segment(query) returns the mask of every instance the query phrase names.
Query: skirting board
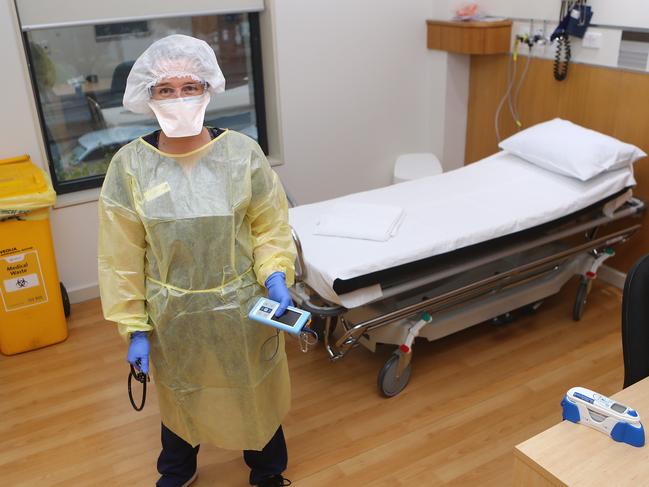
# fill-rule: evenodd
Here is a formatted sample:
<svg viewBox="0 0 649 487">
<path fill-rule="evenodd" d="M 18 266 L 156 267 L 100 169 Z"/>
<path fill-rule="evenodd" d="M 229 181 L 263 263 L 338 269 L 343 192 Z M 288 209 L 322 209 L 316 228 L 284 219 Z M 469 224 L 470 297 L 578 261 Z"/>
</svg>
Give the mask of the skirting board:
<svg viewBox="0 0 649 487">
<path fill-rule="evenodd" d="M 602 280 L 620 289 L 624 288 L 626 278 L 626 274 L 611 267 L 604 265 L 598 270 L 598 277 Z"/>
<path fill-rule="evenodd" d="M 76 304 L 85 301 L 97 298 L 99 297 L 99 288 L 97 284 L 93 284 L 88 286 L 76 288 L 77 289 L 67 289 L 69 299 L 72 304 Z"/>
</svg>

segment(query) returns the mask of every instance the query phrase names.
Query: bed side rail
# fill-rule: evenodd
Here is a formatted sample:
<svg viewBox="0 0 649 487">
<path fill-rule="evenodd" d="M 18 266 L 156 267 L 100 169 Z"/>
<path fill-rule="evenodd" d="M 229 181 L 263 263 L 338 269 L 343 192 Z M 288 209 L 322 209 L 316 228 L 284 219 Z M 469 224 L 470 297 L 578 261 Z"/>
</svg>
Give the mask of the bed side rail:
<svg viewBox="0 0 649 487">
<path fill-rule="evenodd" d="M 302 282 L 306 277 L 307 273 L 305 263 L 304 265 L 303 252 L 301 242 L 297 233 L 293 227 L 289 227 L 291 228 L 291 235 L 297 251 L 296 267 L 295 272 L 295 278 L 296 282 Z"/>
<path fill-rule="evenodd" d="M 543 258 L 522 265 L 503 273 L 480 280 L 463 287 L 406 307 L 378 316 L 354 325 L 345 322 L 344 317 L 340 317 L 345 330 L 335 344 L 327 347 L 330 358 L 334 361 L 345 356 L 351 348 L 355 346 L 364 334 L 374 329 L 387 325 L 421 312 L 435 313 L 452 308 L 467 301 L 498 290 L 505 283 L 509 284 L 518 279 L 526 279 L 526 274 L 547 266 L 557 265 L 566 259 L 584 252 L 588 252 L 598 248 L 611 246 L 625 242 L 640 229 L 642 225 L 638 224 L 621 230 Z"/>
</svg>

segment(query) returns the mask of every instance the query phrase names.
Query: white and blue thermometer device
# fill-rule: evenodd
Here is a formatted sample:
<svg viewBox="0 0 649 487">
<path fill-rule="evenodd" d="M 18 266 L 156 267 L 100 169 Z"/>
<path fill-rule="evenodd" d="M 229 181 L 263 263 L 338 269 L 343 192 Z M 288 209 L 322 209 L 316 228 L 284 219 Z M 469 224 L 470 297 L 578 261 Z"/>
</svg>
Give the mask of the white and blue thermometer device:
<svg viewBox="0 0 649 487">
<path fill-rule="evenodd" d="M 563 410 L 563 419 L 573 422 L 587 425 L 608 435 L 616 441 L 628 444 L 637 447 L 642 447 L 645 443 L 644 429 L 637 411 L 591 390 L 581 387 L 572 387 L 561 402 Z"/>
<path fill-rule="evenodd" d="M 249 319 L 277 328 L 295 336 L 299 337 L 305 327 L 311 320 L 311 313 L 291 306 L 287 307 L 286 312 L 279 317 L 274 315 L 280 304 L 267 298 L 260 298 L 248 315 Z"/>
</svg>

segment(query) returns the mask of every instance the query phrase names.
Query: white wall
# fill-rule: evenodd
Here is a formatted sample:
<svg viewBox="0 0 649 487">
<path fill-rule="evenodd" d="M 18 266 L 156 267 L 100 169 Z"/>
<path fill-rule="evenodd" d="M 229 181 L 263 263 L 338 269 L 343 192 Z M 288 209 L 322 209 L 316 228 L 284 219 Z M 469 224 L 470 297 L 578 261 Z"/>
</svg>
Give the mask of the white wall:
<svg viewBox="0 0 649 487">
<path fill-rule="evenodd" d="M 25 153 L 29 154 L 35 163 L 46 169 L 47 164 L 41 140 L 36 112 L 14 11 L 11 0 L 0 0 L 0 57 L 5 65 L 5 69 L 0 79 L 0 87 L 2 110 L 0 110 L 0 158 L 6 158 Z M 88 204 L 53 210 L 51 218 L 60 279 L 67 285 L 77 301 L 97 294 L 96 245 L 97 212 L 95 202 Z"/>
<path fill-rule="evenodd" d="M 588 4 L 592 7 L 594 12 L 593 23 L 600 25 L 645 28 L 649 28 L 649 11 L 646 0 L 589 0 Z M 560 5 L 560 0 L 475 0 L 488 15 L 518 18 L 530 18 L 550 20 L 554 21 L 558 20 Z M 447 2 L 443 0 L 432 0 L 436 2 L 449 4 L 447 9 L 445 5 L 440 8 L 441 15 L 451 16 L 453 11 L 465 3 L 470 3 L 465 0 L 451 0 Z"/>
<path fill-rule="evenodd" d="M 39 129 L 32 99 L 31 85 L 28 78 L 26 63 L 19 37 L 17 24 L 11 0 L 0 0 L 0 58 L 3 64 L 3 74 L 0 78 L 0 145 L 0 158 L 7 158 L 26 153 L 30 154 L 34 161 L 42 165 L 45 159 L 42 147 L 36 134 Z"/>
<path fill-rule="evenodd" d="M 583 40 L 571 36 L 571 63 L 583 63 L 601 66 L 617 67 L 622 38 L 622 29 L 590 27 L 587 32 L 600 34 L 601 38 L 601 48 L 591 48 L 583 47 Z M 544 36 L 549 37 L 558 25 L 554 21 L 545 23 L 540 20 L 536 19 L 532 21 L 514 21 L 512 29 L 512 43 L 516 34 L 532 34 L 545 30 Z M 556 43 L 549 43 L 535 46 L 532 51 L 534 56 L 549 59 L 554 59 L 556 51 Z M 521 46 L 520 51 L 523 56 L 529 53 L 527 46 Z"/>
<path fill-rule="evenodd" d="M 465 161 L 465 149 L 469 88 L 470 66 L 470 56 L 448 53 L 441 51 L 429 51 L 433 59 L 431 71 L 429 75 L 429 84 L 433 98 L 431 122 L 433 126 L 431 132 L 435 142 L 435 147 L 439 147 L 437 154 L 443 162 L 445 170 L 450 170 L 463 166 Z M 452 19 L 458 7 L 468 2 L 455 0 L 432 0 L 433 11 L 431 18 L 445 20 Z"/>
<path fill-rule="evenodd" d="M 264 34 L 265 49 L 272 52 L 271 66 L 265 56 L 267 79 L 272 156 L 284 164 L 276 168 L 299 202 L 306 203 L 385 185 L 390 182 L 393 161 L 399 153 L 431 151 L 439 155 L 447 169 L 459 166 L 463 163 L 469 71 L 468 57 L 427 50 L 425 44 L 425 18 L 450 18 L 459 0 L 412 0 L 397 7 L 393 1 L 387 0 L 345 2 L 341 0 L 267 0 L 264 26 L 273 32 Z M 0 0 L 0 57 L 8 66 L 0 80 L 3 109 L 0 113 L 0 158 L 29 152 L 35 162 L 47 167 L 18 31 L 11 0 Z M 78 300 L 96 295 L 96 191 L 86 191 L 59 199 L 71 205 L 55 209 L 51 215 L 60 276 Z M 592 0 L 596 23 L 649 27 L 649 11 L 643 12 L 640 0 L 617 2 Z M 560 1 L 503 0 L 486 0 L 481 2 L 491 14 L 555 19 Z"/>
<path fill-rule="evenodd" d="M 603 47 L 595 49 L 582 47 L 582 41 L 576 38 L 571 38 L 572 62 L 583 63 L 612 67 L 617 67 L 622 31 L 620 27 L 649 29 L 649 11 L 645 0 L 589 0 L 587 4 L 592 7 L 594 14 L 592 20 L 593 26 L 588 31 L 592 33 L 600 33 Z M 489 15 L 527 20 L 517 20 L 514 24 L 512 31 L 513 36 L 519 33 L 530 33 L 530 27 L 533 27 L 532 35 L 540 29 L 545 29 L 545 35 L 549 36 L 557 26 L 561 1 L 557 0 L 483 0 L 477 2 L 483 12 Z M 451 18 L 456 9 L 467 2 L 463 0 L 433 0 L 438 4 L 436 14 L 440 18 Z M 534 48 L 533 55 L 550 59 L 555 56 L 555 46 L 551 44 Z M 520 52 L 527 54 L 527 47 Z"/>
<path fill-rule="evenodd" d="M 447 170 L 463 163 L 469 71 L 468 58 L 427 50 L 425 42 L 425 18 L 450 18 L 457 0 L 411 0 L 397 4 L 389 0 L 357 0 L 351 3 L 340 0 L 267 0 L 263 23 L 272 32 L 264 34 L 267 79 L 272 156 L 284 164 L 276 169 L 300 202 L 305 203 L 389 184 L 393 161 L 400 152 L 432 151 L 442 158 Z M 47 167 L 19 35 L 11 0 L 0 0 L 0 57 L 7 68 L 0 79 L 2 109 L 0 113 L 0 159 L 28 152 L 35 162 Z M 87 191 L 59 198 L 69 205 L 55 209 L 51 216 L 60 277 L 72 291 L 73 299 L 79 300 L 96 295 L 96 191 Z M 641 1 L 592 0 L 598 23 L 649 27 L 649 10 L 643 11 Z M 560 1 L 487 0 L 481 3 L 493 14 L 554 19 Z M 266 58 L 272 50 L 271 65 Z"/>
<path fill-rule="evenodd" d="M 619 67 L 618 60 L 622 51 L 637 50 L 644 51 L 647 45 L 630 46 L 628 42 L 622 43 L 623 28 L 634 28 L 649 29 L 649 11 L 646 0 L 589 0 L 588 2 L 594 13 L 592 19 L 593 26 L 588 29 L 589 34 L 599 34 L 601 41 L 601 48 L 584 47 L 582 40 L 571 37 L 571 62 L 610 67 Z M 514 22 L 513 36 L 521 32 L 530 33 L 530 22 L 534 22 L 534 34 L 547 21 L 544 28 L 546 37 L 550 35 L 558 24 L 560 0 L 546 1 L 521 0 L 514 2 L 503 0 L 487 0 L 481 3 L 489 14 L 530 20 Z M 556 48 L 554 44 L 534 47 L 533 55 L 550 59 L 554 57 Z M 649 72 L 649 66 L 645 66 L 645 70 Z"/>
<path fill-rule="evenodd" d="M 399 153 L 431 151 L 448 160 L 449 168 L 462 164 L 464 149 L 462 119 L 466 112 L 466 101 L 461 102 L 469 78 L 466 62 L 426 48 L 426 19 L 433 17 L 434 3 L 430 0 L 412 0 L 397 7 L 389 0 L 345 2 L 341 0 L 267 0 L 265 20 L 271 19 L 272 32 L 264 34 L 265 49 L 274 53 L 265 73 L 277 79 L 267 79 L 270 134 L 282 139 L 271 141 L 272 157 L 284 164 L 276 169 L 298 200 L 305 203 L 390 184 L 393 161 Z M 0 0 L 0 57 L 8 68 L 0 79 L 0 93 L 3 109 L 0 113 L 0 158 L 28 152 L 36 163 L 47 167 L 16 21 L 11 0 Z M 52 224 L 60 277 L 72 293 L 72 299 L 77 301 L 97 295 L 96 256 L 96 189 L 58 198 L 65 205 L 52 211 Z M 460 113 L 454 119 L 454 130 L 460 130 L 461 139 L 446 128 L 447 113 L 453 111 Z M 460 100 L 459 112 L 448 99 Z"/>
<path fill-rule="evenodd" d="M 601 41 L 601 47 L 597 48 L 584 47 L 582 40 L 571 37 L 571 62 L 589 64 L 617 68 L 621 45 L 623 28 L 638 28 L 649 29 L 649 11 L 646 0 L 589 0 L 588 4 L 592 7 L 594 13 L 592 22 L 596 27 L 590 27 L 588 33 L 599 34 Z M 512 29 L 512 47 L 516 34 L 532 34 L 542 33 L 547 39 L 557 27 L 561 0 L 477 0 L 481 11 L 487 15 L 521 19 L 514 21 Z M 465 135 L 451 129 L 454 117 L 460 112 L 458 102 L 453 102 L 449 95 L 446 103 L 453 105 L 454 110 L 448 110 L 444 121 L 446 137 L 444 142 L 445 150 L 465 144 Z M 434 17 L 441 19 L 449 19 L 453 17 L 457 8 L 469 2 L 465 0 L 434 0 Z M 555 57 L 556 43 L 535 46 L 532 51 L 533 56 L 551 59 Z M 456 69 L 455 83 L 461 83 L 463 71 Z M 521 45 L 520 52 L 524 56 L 529 54 L 528 47 Z M 454 141 L 452 133 L 457 134 Z M 519 108 L 524 112 L 525 106 Z"/>
<path fill-rule="evenodd" d="M 392 0 L 359 0 L 352 2 L 340 0 L 282 0 L 265 3 L 272 10 L 276 39 L 278 80 L 285 165 L 277 169 L 285 184 L 300 203 L 312 202 L 389 184 L 394 159 L 402 152 L 436 151 L 441 157 L 442 148 L 431 130 L 431 91 L 428 75 L 435 55 L 426 49 L 426 19 L 432 15 L 431 0 L 412 0 L 396 8 Z"/>
</svg>

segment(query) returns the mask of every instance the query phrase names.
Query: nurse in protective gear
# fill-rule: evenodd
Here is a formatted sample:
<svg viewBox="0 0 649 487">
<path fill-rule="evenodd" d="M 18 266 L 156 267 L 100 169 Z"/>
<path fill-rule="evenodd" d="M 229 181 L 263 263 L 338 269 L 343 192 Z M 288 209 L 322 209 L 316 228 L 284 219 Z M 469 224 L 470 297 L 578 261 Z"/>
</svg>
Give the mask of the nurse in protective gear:
<svg viewBox="0 0 649 487">
<path fill-rule="evenodd" d="M 162 420 L 162 450 L 158 460 L 159 487 L 177 487 L 190 484 L 196 476 L 198 446 L 205 441 L 226 449 L 243 450 L 252 485 L 279 486 L 291 484 L 282 474 L 287 464 L 287 451 L 281 424 L 290 406 L 290 384 L 283 338 L 275 329 L 248 321 L 247 314 L 259 297 L 267 294 L 285 307 L 291 303 L 287 287 L 293 284 L 296 253 L 288 223 L 287 200 L 279 180 L 255 141 L 231 130 L 203 127 L 204 114 L 211 96 L 224 91 L 225 82 L 213 50 L 205 42 L 188 36 L 172 35 L 153 43 L 134 64 L 127 82 L 123 106 L 137 113 L 154 113 L 162 129 L 127 144 L 113 157 L 99 198 L 99 279 L 104 317 L 118 324 L 119 331 L 129 343 L 127 360 L 148 374 L 150 368 L 156 384 Z"/>
</svg>

